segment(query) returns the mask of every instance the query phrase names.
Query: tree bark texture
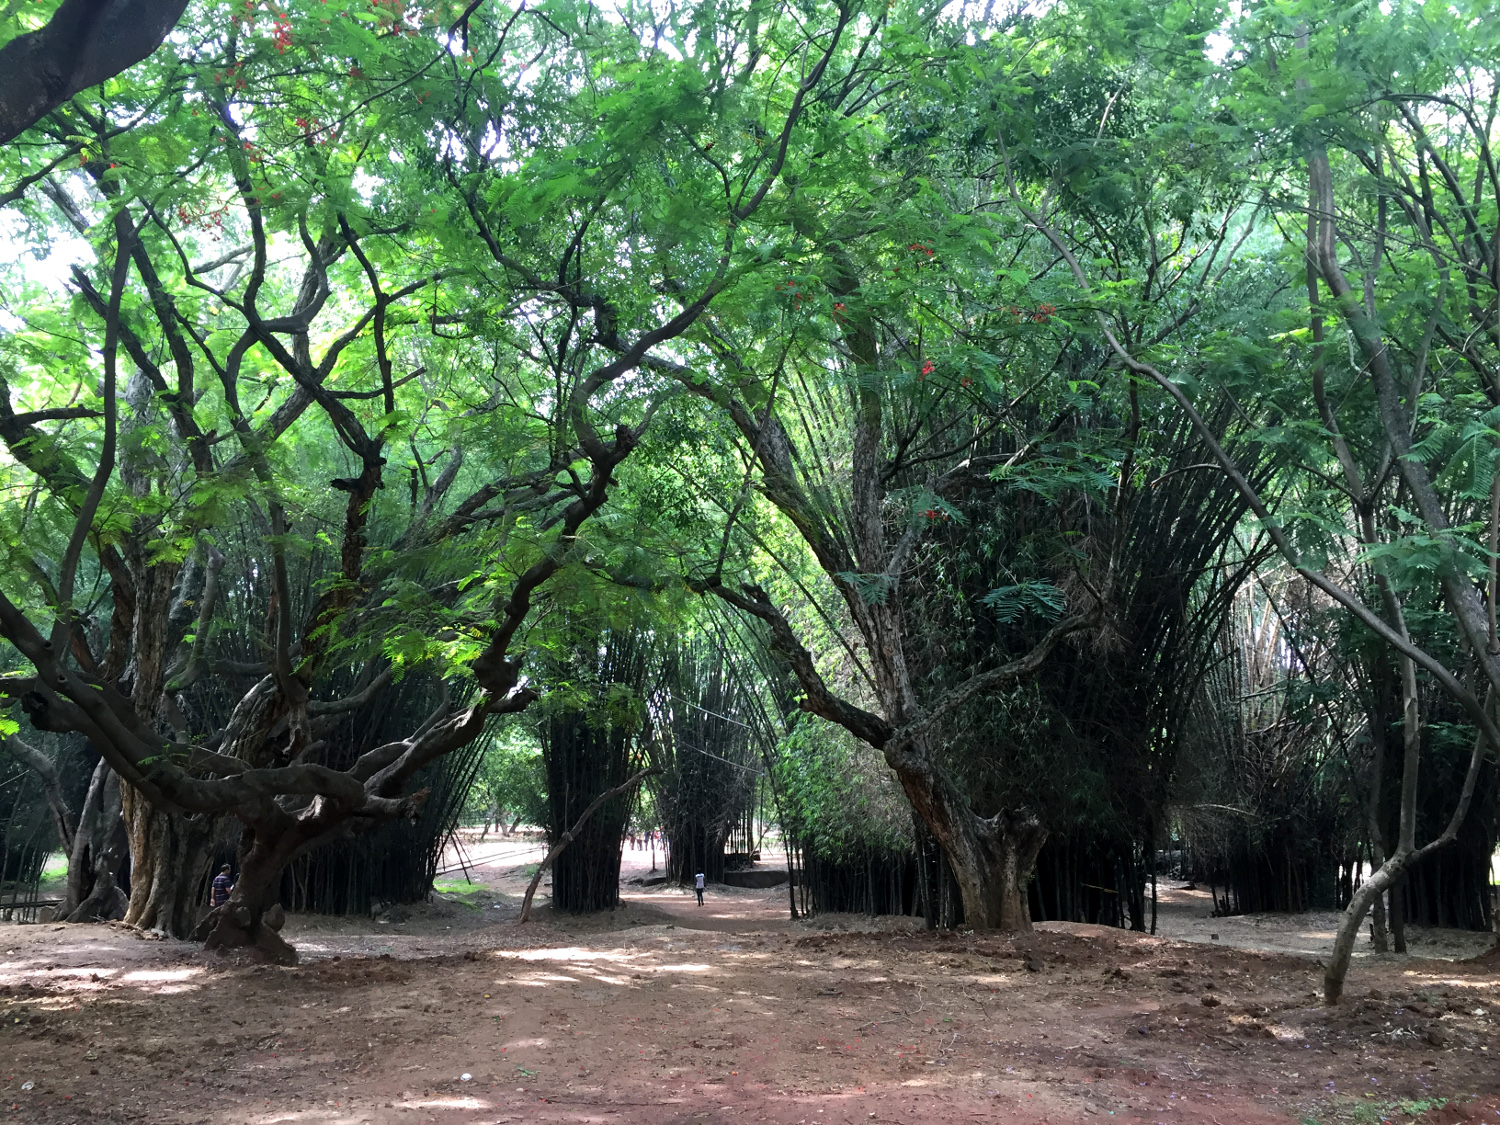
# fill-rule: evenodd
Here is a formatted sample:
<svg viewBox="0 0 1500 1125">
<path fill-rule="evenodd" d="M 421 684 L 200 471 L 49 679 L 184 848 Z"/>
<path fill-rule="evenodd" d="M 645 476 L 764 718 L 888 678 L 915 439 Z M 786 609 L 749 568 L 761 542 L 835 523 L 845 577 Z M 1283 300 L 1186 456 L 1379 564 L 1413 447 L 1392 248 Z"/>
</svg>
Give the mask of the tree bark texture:
<svg viewBox="0 0 1500 1125">
<path fill-rule="evenodd" d="M 1032 928 L 1027 891 L 1038 853 L 1048 835 L 1045 829 L 1030 810 L 1005 810 L 989 818 L 981 818 L 971 810 L 966 799 L 946 779 L 936 780 L 931 770 L 893 767 L 914 810 L 944 851 L 961 894 L 966 924 L 978 928 L 995 928 L 1007 931 L 1028 931 Z"/>
<path fill-rule="evenodd" d="M 124 920 L 129 924 L 183 938 L 190 936 L 206 906 L 205 887 L 213 855 L 213 842 L 221 818 L 204 814 L 188 816 L 172 815 L 159 810 L 127 784 L 122 788 L 122 804 L 131 857 L 130 904 Z"/>
<path fill-rule="evenodd" d="M 241 837 L 240 870 L 228 902 L 208 913 L 192 936 L 203 941 L 206 950 L 224 952 L 244 948 L 254 960 L 293 966 L 299 962 L 296 950 L 279 935 L 285 921 L 285 913 L 278 899 L 282 870 L 308 842 L 306 832 L 295 828 L 258 833 L 247 826 Z"/>
<path fill-rule="evenodd" d="M 158 47 L 181 16 L 187 0 L 64 0 L 46 26 L 15 38 L 0 49 L 0 143 L 6 143 L 74 95 L 113 76 L 148 57 Z"/>
<path fill-rule="evenodd" d="M 1336 1005 L 1341 998 L 1354 947 L 1359 936 L 1364 918 L 1379 898 L 1394 884 L 1409 865 L 1415 853 L 1400 850 L 1370 876 L 1355 892 L 1348 906 L 1341 916 L 1334 944 L 1324 976 L 1324 1000 L 1329 1005 Z"/>
<path fill-rule="evenodd" d="M 68 881 L 63 903 L 56 912 L 56 918 L 69 922 L 85 922 L 123 918 L 128 908 L 128 899 L 115 877 L 127 860 L 128 849 L 122 817 L 120 784 L 117 776 L 102 759 L 95 768 L 69 856 Z"/>
</svg>

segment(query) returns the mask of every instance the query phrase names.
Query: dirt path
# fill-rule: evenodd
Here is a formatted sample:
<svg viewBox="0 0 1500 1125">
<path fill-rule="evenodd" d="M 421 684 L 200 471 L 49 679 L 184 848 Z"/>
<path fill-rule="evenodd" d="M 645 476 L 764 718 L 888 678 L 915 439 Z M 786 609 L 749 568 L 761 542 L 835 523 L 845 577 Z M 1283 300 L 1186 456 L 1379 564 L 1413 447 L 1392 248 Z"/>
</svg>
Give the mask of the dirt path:
<svg viewBox="0 0 1500 1125">
<path fill-rule="evenodd" d="M 1321 958 L 1331 949 L 1340 914 L 1333 911 L 1308 912 L 1297 915 L 1264 914 L 1214 918 L 1211 893 L 1202 889 L 1183 889 L 1180 883 L 1162 882 L 1158 891 L 1157 934 L 1176 940 Z M 690 891 L 678 887 L 632 887 L 632 881 L 660 874 L 649 852 L 627 849 L 622 856 L 622 898 L 645 917 L 724 932 L 750 932 L 757 929 L 785 930 L 789 927 L 786 888 L 768 891 L 745 891 L 724 887 L 711 887 L 706 908 L 697 908 Z M 464 875 L 504 896 L 521 894 L 529 874 L 525 866 L 539 862 L 545 851 L 540 842 L 496 839 L 468 842 L 463 853 L 466 866 L 461 866 L 455 850 L 444 859 L 450 879 Z M 1417 957 L 1455 959 L 1473 957 L 1489 949 L 1495 940 L 1486 933 L 1408 926 L 1410 954 Z M 1354 954 L 1359 961 L 1382 958 L 1364 940 Z M 779 869 L 786 865 L 782 856 L 767 853 L 762 868 Z M 545 885 L 537 902 L 546 902 Z M 1394 964 L 1402 958 L 1385 955 Z"/>
<path fill-rule="evenodd" d="M 779 932 L 790 929 L 787 888 L 755 890 L 715 885 L 707 890 L 705 905 L 700 908 L 691 889 L 667 885 L 641 886 L 639 881 L 661 875 L 661 855 L 654 867 L 650 851 L 626 849 L 621 858 L 621 898 L 625 909 L 595 923 L 569 919 L 570 926 L 670 924 L 723 933 Z M 445 879 L 467 879 L 470 886 L 484 887 L 496 897 L 489 907 L 507 911 L 523 893 L 535 866 L 546 852 L 538 841 L 467 841 L 461 854 L 451 847 L 444 860 Z M 535 901 L 543 916 L 549 915 L 547 893 L 551 882 L 544 882 Z M 762 867 L 772 869 L 785 865 L 782 857 L 767 854 Z"/>
<path fill-rule="evenodd" d="M 714 887 L 706 892 L 704 906 L 698 906 L 693 892 L 689 889 L 660 887 L 643 890 L 622 889 L 621 899 L 631 906 L 655 911 L 680 927 L 724 933 L 786 932 L 794 928 L 790 921 L 785 888 L 762 890 Z"/>
<path fill-rule="evenodd" d="M 514 839 L 469 849 L 460 889 L 420 908 L 389 908 L 376 919 L 292 918 L 286 930 L 305 958 L 292 970 L 233 964 L 117 926 L 0 925 L 0 1125 L 106 1122 L 176 1125 L 585 1125 L 727 1125 L 731 1123 L 929 1125 L 961 1121 L 1242 1125 L 1484 1121 L 1500 1125 L 1500 954 L 1455 962 L 1487 945 L 1486 935 L 1416 931 L 1414 949 L 1428 959 L 1361 956 L 1351 980 L 1351 1000 L 1332 1013 L 1317 1004 L 1318 956 L 1329 946 L 1333 916 L 1210 919 L 1207 893 L 1162 890 L 1158 937 L 1053 922 L 1021 940 L 925 932 L 911 920 L 836 916 L 789 922 L 785 887 L 761 891 L 712 887 L 702 908 L 688 890 L 625 883 L 621 909 L 588 918 L 556 918 L 545 904 L 531 925 L 517 925 L 518 900 L 539 846 Z M 626 879 L 650 876 L 649 855 L 627 853 Z"/>
<path fill-rule="evenodd" d="M 1189 1123 L 1228 1125 L 1404 1121 L 1437 1099 L 1471 1098 L 1427 1120 L 1500 1122 L 1500 1071 L 1493 1013 L 1500 1013 L 1500 960 L 1363 962 L 1356 967 L 1350 1002 L 1332 1013 L 1316 1004 L 1317 964 L 1310 958 L 1056 923 L 1025 939 L 872 930 L 869 918 L 820 918 L 821 931 L 787 921 L 778 891 L 714 892 L 703 909 L 688 894 L 632 889 L 622 910 L 588 920 L 517 925 L 502 891 L 437 902 L 396 921 L 294 919 L 288 930 L 308 960 L 294 969 L 226 965 L 181 942 L 143 940 L 119 926 L 0 926 L 0 1122 L 51 1125 L 83 1121 L 180 1125 L 499 1125 L 514 1122 L 676 1125 L 752 1122 L 926 1125 L 961 1121 Z"/>
<path fill-rule="evenodd" d="M 1316 958 L 1326 957 L 1331 950 L 1340 915 L 1333 911 L 1314 911 L 1296 915 L 1270 914 L 1212 917 L 1213 902 L 1208 890 L 1185 890 L 1163 884 L 1158 895 L 1158 934 L 1178 940 L 1218 944 L 1251 950 L 1291 953 Z M 1411 925 L 1407 927 L 1410 956 L 1450 959 L 1476 957 L 1493 946 L 1494 936 L 1479 932 L 1442 929 Z M 1402 958 L 1374 953 L 1368 941 L 1361 941 L 1354 956 L 1360 961 L 1386 959 L 1399 964 Z"/>
</svg>

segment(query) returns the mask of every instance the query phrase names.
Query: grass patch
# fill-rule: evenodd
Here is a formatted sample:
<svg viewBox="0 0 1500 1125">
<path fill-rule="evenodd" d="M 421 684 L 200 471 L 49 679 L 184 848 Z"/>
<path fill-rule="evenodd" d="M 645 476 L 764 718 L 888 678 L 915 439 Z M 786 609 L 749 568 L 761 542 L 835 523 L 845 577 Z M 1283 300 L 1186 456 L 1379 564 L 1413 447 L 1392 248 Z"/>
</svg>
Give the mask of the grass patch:
<svg viewBox="0 0 1500 1125">
<path fill-rule="evenodd" d="M 441 893 L 466 895 L 490 891 L 488 886 L 465 881 L 453 881 L 439 880 L 434 882 L 433 889 Z"/>
<path fill-rule="evenodd" d="M 1447 1104 L 1448 1098 L 1430 1098 L 1411 1100 L 1371 1100 L 1359 1101 L 1349 1099 L 1337 1106 L 1329 1106 L 1326 1116 L 1302 1118 L 1301 1125 L 1383 1125 L 1383 1123 L 1414 1120 L 1427 1112 L 1440 1109 Z"/>
<path fill-rule="evenodd" d="M 65 879 L 68 871 L 68 858 L 62 851 L 52 853 L 48 856 L 41 873 L 41 881 L 48 882 Z"/>
</svg>

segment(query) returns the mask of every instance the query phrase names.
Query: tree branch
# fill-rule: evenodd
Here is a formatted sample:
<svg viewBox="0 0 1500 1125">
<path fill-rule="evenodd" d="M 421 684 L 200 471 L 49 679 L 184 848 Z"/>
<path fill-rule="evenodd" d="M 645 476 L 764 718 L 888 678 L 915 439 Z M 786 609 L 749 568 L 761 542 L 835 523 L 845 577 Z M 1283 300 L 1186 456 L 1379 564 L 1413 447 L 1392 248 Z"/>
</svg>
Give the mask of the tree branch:
<svg viewBox="0 0 1500 1125">
<path fill-rule="evenodd" d="M 0 745 L 14 757 L 38 776 L 64 853 L 71 854 L 78 822 L 76 813 L 69 807 L 63 794 L 60 775 L 56 765 L 46 754 L 16 736 L 0 739 Z"/>
<path fill-rule="evenodd" d="M 548 852 L 540 864 L 525 892 L 519 922 L 524 923 L 529 921 L 532 900 L 544 874 L 555 860 L 584 827 L 593 814 L 608 801 L 630 790 L 645 778 L 659 772 L 659 767 L 651 766 L 639 771 L 623 783 L 609 790 L 595 798 L 568 831 L 564 832 L 559 840 Z"/>
<path fill-rule="evenodd" d="M 16 37 L 0 49 L 0 144 L 7 143 L 69 98 L 121 72 L 153 53 L 182 15 L 187 0 L 65 0 L 43 28 Z"/>
</svg>

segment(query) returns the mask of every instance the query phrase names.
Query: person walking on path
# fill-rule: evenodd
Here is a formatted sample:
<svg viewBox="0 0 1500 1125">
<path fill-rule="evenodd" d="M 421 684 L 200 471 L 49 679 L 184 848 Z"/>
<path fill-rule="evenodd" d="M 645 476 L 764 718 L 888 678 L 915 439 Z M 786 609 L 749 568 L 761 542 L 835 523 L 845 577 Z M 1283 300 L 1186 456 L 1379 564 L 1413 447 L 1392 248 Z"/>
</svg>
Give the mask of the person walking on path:
<svg viewBox="0 0 1500 1125">
<path fill-rule="evenodd" d="M 705 879 L 704 874 L 700 872 L 695 875 L 695 890 L 697 898 L 697 904 L 701 907 L 704 903 L 704 897 Z"/>
<path fill-rule="evenodd" d="M 231 866 L 226 863 L 212 881 L 211 896 L 211 905 L 216 908 L 226 903 L 232 890 Z"/>
</svg>

